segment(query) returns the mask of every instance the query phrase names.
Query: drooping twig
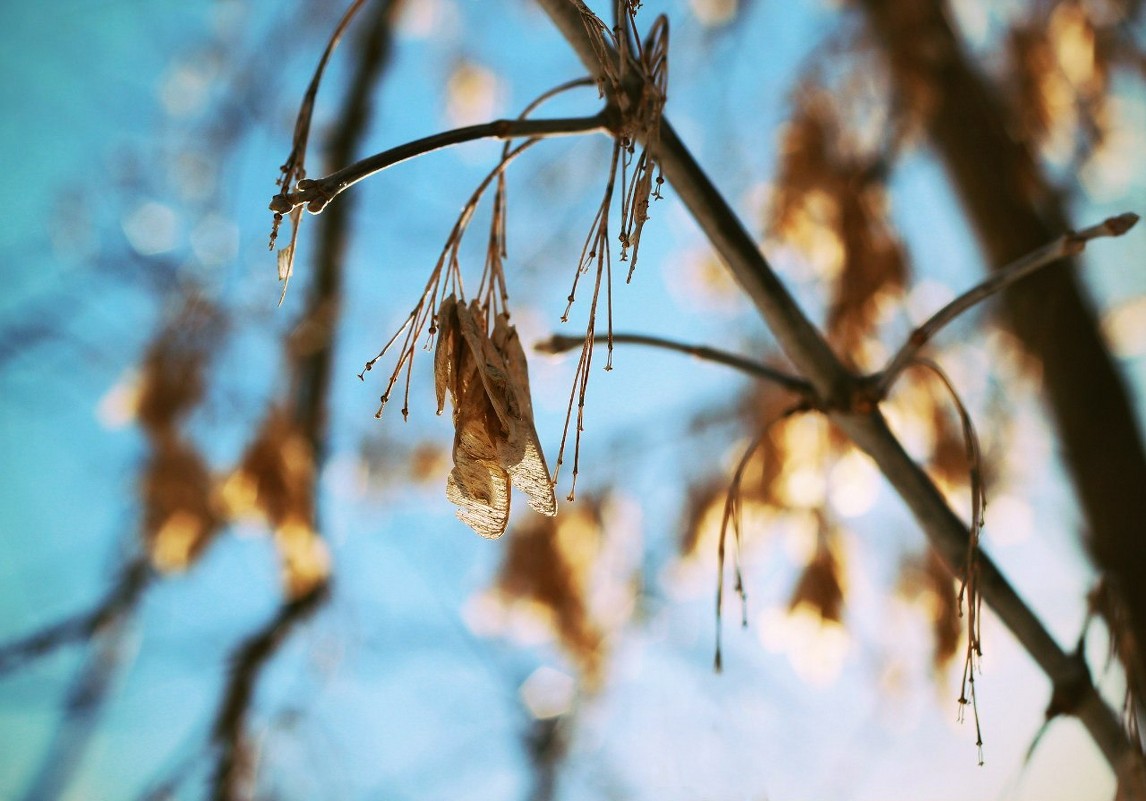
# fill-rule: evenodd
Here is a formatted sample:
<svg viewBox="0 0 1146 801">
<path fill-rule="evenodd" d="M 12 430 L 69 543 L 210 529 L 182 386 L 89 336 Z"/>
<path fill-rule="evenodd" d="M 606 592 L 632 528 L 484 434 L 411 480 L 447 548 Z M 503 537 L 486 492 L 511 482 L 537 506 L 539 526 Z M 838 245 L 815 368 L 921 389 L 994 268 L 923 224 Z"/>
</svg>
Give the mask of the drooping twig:
<svg viewBox="0 0 1146 801">
<path fill-rule="evenodd" d="M 986 506 L 980 445 L 971 416 L 950 379 L 938 364 L 928 359 L 916 359 L 910 364 L 926 369 L 938 378 L 956 406 L 964 438 L 965 451 L 969 467 L 969 482 L 971 494 L 971 516 L 967 549 L 958 596 L 959 613 L 967 619 L 967 639 L 961 693 L 959 698 L 960 710 L 959 720 L 963 720 L 963 711 L 967 706 L 971 707 L 975 723 L 980 766 L 983 764 L 983 741 L 975 685 L 975 676 L 979 671 L 982 657 L 981 626 L 981 597 L 978 590 L 978 572 L 979 542 L 985 522 L 984 515 Z"/>
<path fill-rule="evenodd" d="M 717 552 L 717 587 L 715 601 L 716 635 L 714 658 L 714 670 L 719 673 L 723 669 L 722 652 L 722 626 L 724 583 L 724 571 L 727 535 L 731 527 L 735 547 L 734 570 L 735 583 L 733 588 L 741 600 L 742 625 L 747 626 L 747 598 L 741 570 L 742 540 L 742 527 L 741 488 L 744 475 L 752 456 L 771 433 L 773 425 L 797 413 L 808 409 L 808 405 L 801 404 L 789 408 L 767 423 L 759 435 L 746 448 L 731 478 L 724 505 Z"/>
<path fill-rule="evenodd" d="M 432 135 L 400 145 L 365 158 L 322 178 L 299 180 L 296 191 L 290 192 L 288 186 L 272 198 L 269 208 L 277 213 L 286 214 L 302 203 L 312 213 L 318 214 L 342 191 L 369 176 L 402 162 L 452 145 L 484 139 L 548 138 L 609 131 L 608 114 L 602 112 L 588 117 L 541 119 L 505 119 L 460 128 Z"/>
<path fill-rule="evenodd" d="M 614 333 L 611 340 L 616 344 L 629 344 L 649 346 L 683 353 L 702 360 L 724 365 L 805 396 L 811 397 L 811 387 L 806 381 L 777 369 L 728 352 L 706 346 L 683 343 L 656 336 L 626 333 Z M 555 334 L 548 339 L 537 343 L 534 347 L 538 352 L 557 354 L 566 352 L 582 345 L 585 338 Z M 608 335 L 597 335 L 594 341 L 603 342 L 608 339 Z"/>
<path fill-rule="evenodd" d="M 883 398 L 897 378 L 938 331 L 968 309 L 1036 271 L 1061 259 L 1081 253 L 1089 241 L 1096 238 L 1122 236 L 1140 220 L 1136 213 L 1124 213 L 1107 219 L 1096 225 L 1074 232 L 1070 232 L 1002 268 L 980 283 L 948 303 L 914 331 L 877 378 L 877 397 Z"/>
<path fill-rule="evenodd" d="M 855 400 L 866 398 L 861 380 L 847 371 L 799 307 L 759 250 L 756 243 L 666 120 L 662 120 L 657 155 L 667 179 L 772 330 L 782 350 L 810 383 L 835 424 L 874 460 L 909 508 L 952 573 L 965 554 L 970 533 L 948 505 L 941 492 L 891 433 L 879 411 L 868 404 L 856 405 Z M 1084 661 L 1066 654 L 985 553 L 980 560 L 981 594 L 1051 680 L 1056 690 L 1069 687 L 1075 708 L 1068 710 L 1082 721 L 1110 764 L 1117 769 L 1131 749 L 1117 717 L 1095 690 Z M 594 76 L 604 73 L 597 47 L 586 32 L 579 0 L 537 0 Z"/>
<path fill-rule="evenodd" d="M 1146 643 L 1146 551 L 1141 544 L 1142 522 L 1146 517 L 1146 448 L 1138 403 L 1102 329 L 1098 310 L 1083 287 L 1075 259 L 1064 259 L 1004 293 L 1005 321 L 1024 349 L 1040 362 L 1041 390 L 1058 435 L 1058 444 L 1085 523 L 1083 541 L 1125 609 L 1124 630 L 1140 643 Z M 872 44 L 882 51 L 892 89 L 921 112 L 911 118 L 945 172 L 989 265 L 1004 265 L 1072 228 L 1061 177 L 1047 170 L 1035 140 L 1014 135 L 1015 108 L 1002 84 L 980 68 L 978 54 L 964 44 L 945 0 L 862 0 L 853 4 L 866 20 Z M 1146 688 L 1146 650 L 1125 663 L 1138 686 Z M 1032 4 L 1036 18 L 1045 6 Z"/>
<path fill-rule="evenodd" d="M 452 290 L 463 297 L 459 254 L 461 243 L 481 199 L 487 189 L 517 157 L 540 140 L 528 139 L 511 150 L 507 150 L 500 161 L 486 176 L 467 200 L 453 227 L 416 305 L 399 328 L 377 355 L 367 361 L 358 377 L 361 381 L 402 337 L 397 361 L 380 398 L 375 417 L 380 419 L 403 370 L 407 373 L 402 411 L 403 419 L 408 419 L 410 378 L 419 341 L 427 329 L 432 337 L 436 332 L 436 319 L 439 301 L 445 298 Z"/>
</svg>

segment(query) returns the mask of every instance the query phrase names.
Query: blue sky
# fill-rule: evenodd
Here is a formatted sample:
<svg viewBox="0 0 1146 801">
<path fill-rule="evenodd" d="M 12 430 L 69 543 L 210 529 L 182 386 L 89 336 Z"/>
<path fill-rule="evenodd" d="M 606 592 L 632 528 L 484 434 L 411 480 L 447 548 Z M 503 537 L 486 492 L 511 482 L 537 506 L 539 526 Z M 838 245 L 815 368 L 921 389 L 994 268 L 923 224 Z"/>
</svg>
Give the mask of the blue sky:
<svg viewBox="0 0 1146 801">
<path fill-rule="evenodd" d="M 84 607 L 100 595 L 136 531 L 135 476 L 145 452 L 138 430 L 107 419 L 108 394 L 128 380 L 163 309 L 162 292 L 192 277 L 250 314 L 218 357 L 219 397 L 190 427 L 219 470 L 237 457 L 267 398 L 282 386 L 278 338 L 297 311 L 305 274 L 282 309 L 265 240 L 276 167 L 288 151 L 292 117 L 331 21 L 282 39 L 271 36 L 300 9 L 267 2 L 196 4 L 147 1 L 0 5 L 0 150 L 11 195 L 0 227 L 5 291 L 0 306 L 0 450 L 9 466 L 0 473 L 0 639 L 18 636 Z M 743 634 L 727 623 L 726 673 L 711 674 L 712 575 L 672 562 L 683 490 L 676 471 L 734 459 L 739 443 L 686 438 L 689 414 L 728 399 L 744 384 L 716 367 L 658 352 L 618 349 L 613 373 L 593 375 L 584 487 L 615 490 L 618 516 L 632 529 L 637 564 L 654 567 L 641 619 L 618 637 L 611 677 L 599 695 L 582 699 L 562 781 L 562 798 L 928 798 L 1108 798 L 1113 782 L 1076 723 L 1056 723 L 1024 772 L 1021 761 L 1049 697 L 1041 676 L 993 617 L 984 626 L 989 652 L 981 687 L 988 765 L 976 767 L 971 726 L 953 726 L 957 679 L 931 682 L 925 626 L 910 610 L 887 599 L 896 554 L 920 536 L 890 491 L 878 488 L 873 510 L 849 521 L 849 627 L 844 655 L 830 681 L 812 683 L 795 666 L 772 612 L 784 606 L 796 568 L 790 533 L 761 536 L 747 554 L 754 624 Z M 439 486 L 393 486 L 362 480 L 361 440 L 395 451 L 453 436 L 448 421 L 434 417 L 427 359 L 414 379 L 415 410 L 405 427 L 394 407 L 380 425 L 372 417 L 383 369 L 362 385 L 353 376 L 404 318 L 464 199 L 495 158 L 496 146 L 475 145 L 406 164 L 361 185 L 333 389 L 332 455 L 322 480 L 321 510 L 338 580 L 332 602 L 289 643 L 260 683 L 252 725 L 262 749 L 260 782 L 283 798 L 522 797 L 532 781 L 521 739 L 532 723 L 520 690 L 538 668 L 572 672 L 552 642 L 529 647 L 475 631 L 473 608 L 497 569 L 504 544 L 482 541 L 455 520 Z M 127 799 L 189 762 L 178 798 L 202 798 L 211 717 L 232 646 L 271 616 L 280 600 L 273 545 L 255 526 L 224 534 L 190 572 L 158 581 L 133 619 L 110 699 L 68 798 Z M 747 218 L 771 174 L 791 76 L 839 12 L 827 4 L 787 5 L 762 0 L 732 34 L 703 29 L 686 3 L 666 4 L 674 26 L 669 115 L 716 182 Z M 423 36 L 416 14 L 405 19 L 368 141 L 373 151 L 452 125 L 448 82 L 462 62 L 490 71 L 492 113 L 508 116 L 546 87 L 579 74 L 577 63 L 535 8 L 516 2 L 435 0 L 437 35 Z M 536 147 L 512 172 L 510 242 L 522 337 L 540 338 L 556 328 L 581 238 L 599 191 L 603 142 L 561 142 Z M 1002 507 L 1014 527 L 987 535 L 992 554 L 1065 645 L 1077 637 L 1090 578 L 1074 530 L 1077 520 L 1031 387 L 1022 385 L 1024 468 Z M 687 283 L 705 245 L 670 191 L 654 208 L 634 283 L 615 291 L 617 327 L 746 350 L 770 339 L 743 302 L 699 297 Z M 922 277 L 956 288 L 975 281 L 978 257 L 938 168 L 924 150 L 908 157 L 897 173 L 892 206 Z M 41 765 L 82 650 L 70 648 L 0 680 L 0 799 L 18 798 Z M 1087 272 L 1101 308 L 1111 310 L 1146 294 L 1141 231 L 1096 249 Z M 531 365 L 540 437 L 552 467 L 574 361 L 535 359 Z M 1134 187 L 1078 209 L 1079 222 L 1146 204 Z M 346 65 L 335 59 L 317 110 L 319 135 L 337 100 Z M 974 366 L 975 333 L 969 326 L 946 346 Z M 817 315 L 821 287 L 788 274 L 798 296 Z M 1125 367 L 1142 388 L 1146 347 L 1132 341 Z M 554 113 L 595 108 L 591 91 L 554 106 Z M 1129 120 L 1142 113 L 1141 88 L 1123 92 Z M 251 102 L 250 109 L 226 107 L 229 96 Z M 228 68 L 252 83 L 227 85 Z"/>
</svg>

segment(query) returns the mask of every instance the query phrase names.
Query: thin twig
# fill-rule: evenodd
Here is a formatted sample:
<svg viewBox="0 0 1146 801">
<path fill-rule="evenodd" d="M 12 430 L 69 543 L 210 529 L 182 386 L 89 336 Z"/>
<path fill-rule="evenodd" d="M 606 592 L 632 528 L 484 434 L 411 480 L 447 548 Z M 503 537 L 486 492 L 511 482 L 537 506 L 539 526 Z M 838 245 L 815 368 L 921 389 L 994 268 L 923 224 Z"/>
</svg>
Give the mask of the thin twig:
<svg viewBox="0 0 1146 801">
<path fill-rule="evenodd" d="M 979 545 L 983 527 L 986 502 L 983 484 L 981 449 L 972 418 L 951 380 L 938 364 L 928 359 L 916 359 L 910 364 L 927 370 L 938 379 L 955 405 L 962 429 L 969 470 L 969 481 L 971 493 L 971 516 L 966 558 L 963 567 L 958 599 L 960 616 L 967 616 L 967 640 L 961 691 L 959 721 L 963 721 L 963 710 L 969 705 L 974 716 L 979 752 L 979 764 L 983 765 L 983 742 L 975 686 L 975 675 L 980 672 L 982 656 L 981 629 L 981 598 L 978 588 L 978 567 Z"/>
<path fill-rule="evenodd" d="M 1016 260 L 947 304 L 914 331 L 878 377 L 876 384 L 877 398 L 883 398 L 905 368 L 914 361 L 918 353 L 935 335 L 938 331 L 968 309 L 1022 279 L 1062 258 L 1070 257 L 1082 252 L 1090 240 L 1102 237 L 1118 237 L 1129 231 L 1139 220 L 1138 214 L 1125 213 L 1107 219 L 1100 223 L 1077 232 L 1070 232 Z"/>
<path fill-rule="evenodd" d="M 769 382 L 796 393 L 811 397 L 812 391 L 810 384 L 802 379 L 777 369 L 728 352 L 706 346 L 689 344 L 649 335 L 625 333 L 613 333 L 612 338 L 613 343 L 641 345 L 660 348 L 683 353 L 702 360 L 724 365 Z M 584 337 L 555 334 L 548 339 L 537 343 L 534 347 L 539 352 L 553 354 L 563 353 L 583 345 Z M 604 342 L 608 340 L 608 335 L 596 335 L 595 342 Z"/>
<path fill-rule="evenodd" d="M 723 607 L 726 545 L 728 530 L 732 528 L 735 551 L 733 564 L 735 581 L 734 590 L 740 599 L 742 626 L 747 627 L 747 597 L 741 566 L 743 556 L 742 531 L 742 506 L 741 489 L 744 475 L 752 456 L 770 435 L 774 425 L 810 408 L 807 404 L 801 403 L 786 409 L 780 414 L 767 422 L 760 433 L 745 450 L 731 478 L 726 495 L 717 549 L 717 587 L 715 599 L 715 618 L 716 630 L 714 656 L 714 670 L 719 674 L 723 669 L 722 639 Z"/>
<path fill-rule="evenodd" d="M 246 732 L 246 722 L 259 676 L 296 627 L 307 619 L 329 598 L 329 584 L 324 582 L 317 585 L 305 595 L 281 606 L 277 614 L 265 627 L 251 635 L 236 650 L 226 688 L 216 716 L 212 735 L 219 752 L 213 780 L 213 797 L 219 801 L 231 801 L 250 796 L 244 789 L 254 780 L 252 759 Z"/>
<path fill-rule="evenodd" d="M 845 369 L 819 332 L 805 316 L 760 251 L 756 243 L 668 122 L 662 119 L 657 155 L 667 179 L 739 283 L 760 311 L 782 349 L 802 375 L 806 376 L 836 425 L 877 463 L 880 469 L 911 510 L 949 570 L 962 563 L 970 535 L 965 525 L 948 505 L 941 492 L 890 431 L 878 409 L 855 401 L 864 397 L 862 381 Z M 1075 689 L 1075 707 L 1062 712 L 1075 714 L 1085 726 L 1111 766 L 1117 770 L 1131 749 L 1117 716 L 1101 698 L 1076 658 L 1066 654 L 989 558 L 982 553 L 979 564 L 982 595 L 1050 679 L 1056 690 L 1068 686 Z M 583 22 L 581 4 L 575 0 L 537 0 L 595 77 L 606 73 Z"/>
<path fill-rule="evenodd" d="M 122 609 L 101 627 L 101 635 L 92 644 L 73 678 L 63 703 L 63 716 L 56 728 L 35 772 L 22 796 L 20 801 L 53 801 L 66 795 L 66 791 L 78 772 L 95 733 L 124 653 L 124 644 L 128 629 L 127 609 Z"/>
<path fill-rule="evenodd" d="M 394 147 L 363 159 L 322 178 L 299 180 L 295 193 L 284 191 L 273 197 L 269 206 L 272 211 L 285 214 L 304 202 L 308 211 L 316 214 L 322 211 L 331 200 L 348 187 L 375 173 L 415 157 L 457 144 L 484 139 L 547 138 L 609 131 L 607 114 L 603 111 L 595 115 L 584 117 L 541 119 L 505 119 L 460 128 L 432 135 Z"/>
<path fill-rule="evenodd" d="M 115 583 L 98 605 L 86 612 L 72 616 L 42 629 L 34 633 L 0 645 L 0 676 L 8 673 L 67 644 L 89 640 L 133 608 L 153 576 L 147 556 L 140 555 L 125 564 Z"/>
</svg>

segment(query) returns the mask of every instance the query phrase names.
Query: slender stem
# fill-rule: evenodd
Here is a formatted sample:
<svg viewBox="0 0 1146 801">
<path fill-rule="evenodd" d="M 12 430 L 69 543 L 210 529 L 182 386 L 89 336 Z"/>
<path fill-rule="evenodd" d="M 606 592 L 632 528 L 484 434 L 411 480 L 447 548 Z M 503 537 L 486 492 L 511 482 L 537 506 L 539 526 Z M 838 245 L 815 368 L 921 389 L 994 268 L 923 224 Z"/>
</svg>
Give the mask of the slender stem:
<svg viewBox="0 0 1146 801">
<path fill-rule="evenodd" d="M 595 115 L 584 117 L 541 119 L 505 119 L 460 128 L 428 136 L 367 157 L 323 178 L 300 180 L 294 192 L 284 192 L 272 197 L 270 210 L 286 214 L 300 204 L 306 203 L 308 211 L 316 214 L 322 211 L 333 198 L 348 187 L 369 176 L 406 160 L 453 145 L 487 138 L 506 139 L 527 137 L 537 139 L 609 131 L 608 115 L 603 111 Z"/>
<path fill-rule="evenodd" d="M 795 376 L 740 356 L 706 346 L 688 344 L 650 335 L 623 333 L 614 333 L 611 338 L 613 343 L 642 345 L 670 350 L 690 355 L 699 359 L 724 365 L 761 379 L 771 382 L 791 391 L 811 397 L 812 389 L 809 383 Z M 584 345 L 584 337 L 554 334 L 550 339 L 535 344 L 535 351 L 556 354 L 565 352 Z M 609 335 L 603 334 L 594 338 L 596 342 L 609 342 Z"/>
<path fill-rule="evenodd" d="M 947 304 L 914 331 L 876 379 L 877 398 L 883 398 L 898 377 L 939 330 L 971 307 L 1059 259 L 1075 255 L 1083 251 L 1090 240 L 1106 236 L 1117 237 L 1129 231 L 1138 222 L 1139 216 L 1133 213 L 1124 213 L 1077 232 L 1070 232 L 1016 260 Z"/>
</svg>

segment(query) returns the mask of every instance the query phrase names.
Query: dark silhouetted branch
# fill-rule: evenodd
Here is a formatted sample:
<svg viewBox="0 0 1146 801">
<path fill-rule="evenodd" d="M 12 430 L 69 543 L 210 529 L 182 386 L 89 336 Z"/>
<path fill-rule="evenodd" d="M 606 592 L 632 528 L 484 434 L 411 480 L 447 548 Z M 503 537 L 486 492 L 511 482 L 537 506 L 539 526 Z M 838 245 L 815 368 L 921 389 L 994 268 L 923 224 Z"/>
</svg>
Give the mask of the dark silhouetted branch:
<svg viewBox="0 0 1146 801">
<path fill-rule="evenodd" d="M 211 797 L 219 801 L 237 801 L 254 797 L 252 784 L 254 777 L 251 749 L 246 733 L 246 722 L 254 696 L 255 687 L 263 669 L 269 664 L 282 644 L 297 627 L 308 619 L 329 597 L 329 585 L 323 582 L 304 595 L 283 605 L 275 616 L 264 628 L 248 637 L 235 651 L 225 692 L 217 714 L 212 737 L 218 752 Z"/>
<path fill-rule="evenodd" d="M 112 588 L 94 608 L 46 627 L 37 632 L 0 645 L 0 675 L 14 671 L 64 645 L 89 641 L 133 609 L 153 575 L 147 558 L 141 555 L 126 563 Z"/>
<path fill-rule="evenodd" d="M 329 390 L 336 328 L 340 320 L 345 252 L 351 218 L 351 203 L 340 203 L 320 218 L 315 269 L 297 330 L 307 334 L 287 343 L 290 373 L 287 405 L 294 424 L 307 440 L 317 482 L 326 453 Z M 302 595 L 283 604 L 274 619 L 239 645 L 232 656 L 231 671 L 216 715 L 212 738 L 216 748 L 216 761 L 212 782 L 212 797 L 218 801 L 244 801 L 254 797 L 255 774 L 247 722 L 258 681 L 285 641 L 330 598 L 330 582 L 323 580 Z M 355 69 L 328 147 L 327 159 L 334 163 L 349 163 L 365 134 L 370 115 L 372 93 L 389 59 L 394 15 L 401 0 L 385 0 L 377 3 L 355 51 Z M 312 510 L 311 526 L 319 532 L 317 508 Z"/>
<path fill-rule="evenodd" d="M 322 178 L 298 180 L 296 191 L 280 193 L 272 198 L 270 210 L 286 214 L 304 202 L 308 211 L 318 214 L 342 191 L 369 176 L 402 162 L 449 146 L 483 139 L 544 138 L 577 135 L 593 132 L 608 132 L 608 117 L 604 112 L 588 117 L 545 119 L 505 119 L 460 128 L 432 135 L 398 146 L 363 159 Z"/>
</svg>

